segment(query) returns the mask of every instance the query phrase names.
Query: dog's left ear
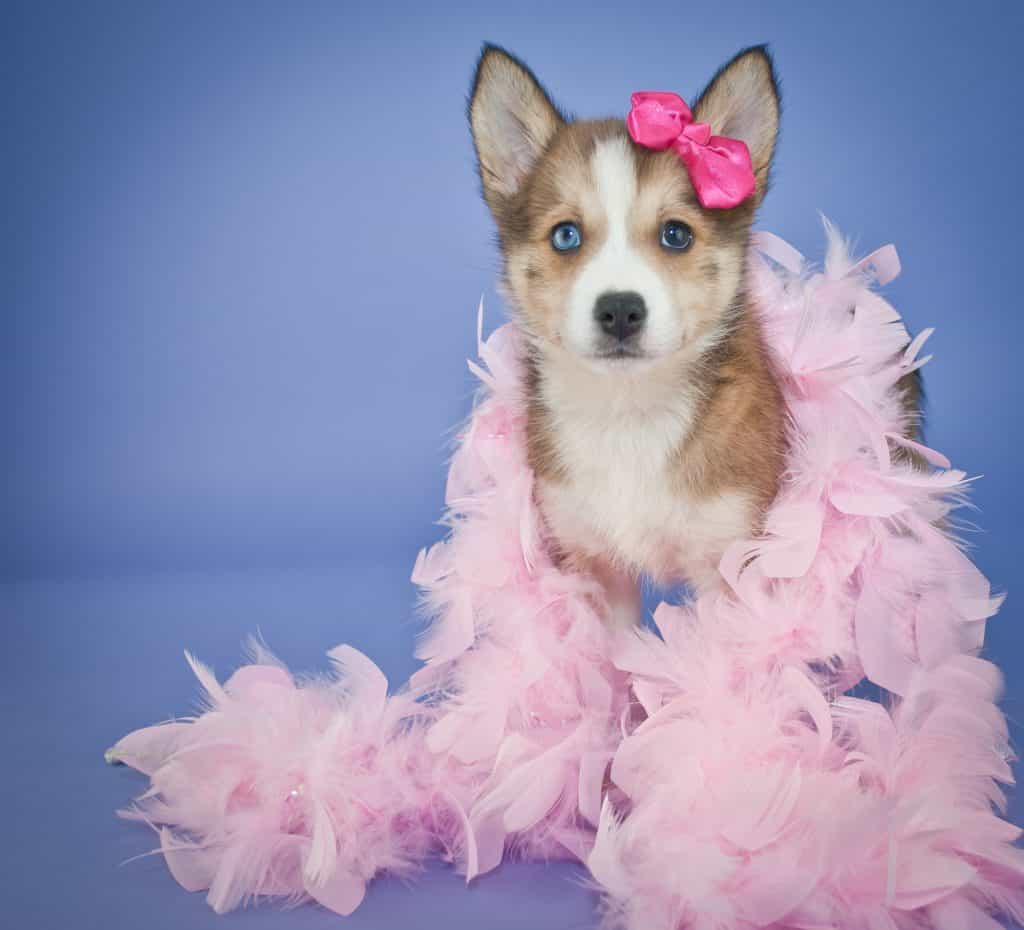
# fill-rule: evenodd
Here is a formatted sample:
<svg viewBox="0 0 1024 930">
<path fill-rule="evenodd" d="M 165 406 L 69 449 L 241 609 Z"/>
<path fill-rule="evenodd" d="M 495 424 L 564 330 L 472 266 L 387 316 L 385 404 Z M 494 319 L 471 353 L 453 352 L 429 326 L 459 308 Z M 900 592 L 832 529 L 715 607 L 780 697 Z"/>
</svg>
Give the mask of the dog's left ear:
<svg viewBox="0 0 1024 930">
<path fill-rule="evenodd" d="M 757 182 L 756 198 L 759 203 L 766 191 L 779 127 L 780 111 L 780 95 L 772 60 L 765 46 L 757 46 L 742 51 L 718 71 L 693 107 L 695 121 L 710 124 L 712 133 L 742 140 L 748 145 Z"/>
</svg>

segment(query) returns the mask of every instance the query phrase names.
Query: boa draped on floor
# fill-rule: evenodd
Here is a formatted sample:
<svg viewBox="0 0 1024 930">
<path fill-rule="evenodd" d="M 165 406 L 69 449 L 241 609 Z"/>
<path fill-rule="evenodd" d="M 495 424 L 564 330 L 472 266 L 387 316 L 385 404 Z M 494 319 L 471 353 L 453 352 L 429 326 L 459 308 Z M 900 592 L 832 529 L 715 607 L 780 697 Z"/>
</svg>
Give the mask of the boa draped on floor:
<svg viewBox="0 0 1024 930">
<path fill-rule="evenodd" d="M 433 621 L 416 652 L 425 666 L 394 693 L 373 661 L 347 645 L 332 649 L 333 678 L 298 679 L 262 648 L 224 684 L 189 655 L 207 702 L 202 714 L 129 733 L 107 755 L 148 775 L 152 785 L 125 814 L 154 826 L 170 872 L 188 890 L 205 890 L 218 913 L 257 897 L 310 898 L 343 915 L 354 911 L 375 874 L 411 872 L 429 856 L 446 856 L 471 880 L 509 857 L 576 859 L 589 867 L 609 925 L 630 930 L 987 930 L 1002 916 L 1024 922 L 1024 850 L 1014 845 L 1021 831 L 1001 817 L 1012 776 L 997 668 L 979 657 L 986 620 L 999 608 L 987 582 L 944 528 L 967 483 L 941 454 L 908 440 L 898 381 L 928 360 L 919 356 L 927 332 L 911 342 L 897 312 L 873 290 L 899 273 L 895 251 L 888 246 L 855 264 L 833 230 L 823 272 L 811 274 L 795 249 L 760 233 L 750 256 L 750 287 L 781 377 L 792 429 L 788 470 L 761 537 L 733 545 L 722 560 L 723 590 L 655 611 L 656 629 L 613 633 L 604 625 L 602 590 L 589 578 L 562 573 L 551 560 L 525 454 L 519 332 L 507 324 L 479 343 L 481 394 L 451 464 L 446 494 L 448 537 L 418 557 L 413 574 Z M 886 695 L 883 704 L 851 694 L 865 680 Z"/>
</svg>

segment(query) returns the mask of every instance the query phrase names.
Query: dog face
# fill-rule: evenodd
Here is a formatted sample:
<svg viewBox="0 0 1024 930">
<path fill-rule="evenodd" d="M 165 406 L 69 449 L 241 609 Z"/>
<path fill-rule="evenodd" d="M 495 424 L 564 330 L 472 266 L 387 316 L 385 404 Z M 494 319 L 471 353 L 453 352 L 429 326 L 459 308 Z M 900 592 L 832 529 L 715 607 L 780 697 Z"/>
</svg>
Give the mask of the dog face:
<svg viewBox="0 0 1024 930">
<path fill-rule="evenodd" d="M 633 143 L 622 120 L 570 121 L 560 114 L 529 68 L 502 50 L 487 46 L 478 65 L 469 111 L 484 196 L 496 220 L 503 255 L 505 290 L 527 334 L 541 353 L 570 355 L 589 366 L 610 370 L 701 353 L 728 329 L 741 292 L 746 250 L 754 212 L 767 184 L 778 124 L 778 94 L 770 60 L 762 48 L 743 52 L 718 73 L 692 110 L 697 121 L 709 123 L 713 133 L 742 139 L 750 150 L 757 180 L 756 195 L 730 210 L 710 210 L 700 206 L 684 165 L 674 151 L 651 151 Z"/>
</svg>

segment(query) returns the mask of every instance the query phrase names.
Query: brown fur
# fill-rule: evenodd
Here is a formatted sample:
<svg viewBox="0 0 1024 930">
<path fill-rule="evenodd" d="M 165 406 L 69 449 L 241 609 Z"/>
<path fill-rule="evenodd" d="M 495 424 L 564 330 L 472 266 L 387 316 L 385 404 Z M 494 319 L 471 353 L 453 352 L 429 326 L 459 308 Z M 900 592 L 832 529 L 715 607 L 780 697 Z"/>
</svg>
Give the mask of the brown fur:
<svg viewBox="0 0 1024 930">
<path fill-rule="evenodd" d="M 783 400 L 758 323 L 745 305 L 740 313 L 734 330 L 707 364 L 707 402 L 688 440 L 677 449 L 675 469 L 680 481 L 689 493 L 705 496 L 726 490 L 747 489 L 752 492 L 762 515 L 776 495 L 785 460 L 786 430 Z"/>
</svg>

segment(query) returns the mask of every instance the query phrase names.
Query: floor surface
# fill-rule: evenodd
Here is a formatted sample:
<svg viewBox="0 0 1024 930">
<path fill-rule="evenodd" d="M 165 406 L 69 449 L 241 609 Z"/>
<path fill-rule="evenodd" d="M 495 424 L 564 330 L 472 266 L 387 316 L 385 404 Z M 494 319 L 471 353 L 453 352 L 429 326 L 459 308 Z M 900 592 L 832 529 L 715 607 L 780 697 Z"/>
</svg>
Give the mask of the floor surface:
<svg viewBox="0 0 1024 930">
<path fill-rule="evenodd" d="M 411 553 L 352 564 L 335 574 L 197 576 L 17 583 L 5 586 L 2 603 L 7 637 L 0 688 L 7 723 L 3 794 L 8 800 L 2 871 L 7 886 L 5 908 L 18 928 L 219 928 L 318 928 L 339 925 L 339 917 L 312 905 L 286 911 L 268 904 L 220 918 L 207 908 L 202 894 L 186 894 L 171 878 L 160 856 L 145 856 L 154 846 L 154 837 L 144 826 L 118 821 L 113 812 L 144 789 L 145 779 L 127 768 L 105 766 L 101 752 L 128 730 L 192 711 L 197 689 L 181 653 L 187 647 L 225 677 L 241 659 L 241 642 L 255 631 L 295 670 L 326 669 L 325 650 L 346 641 L 370 654 L 395 684 L 413 671 L 412 648 L 416 627 L 410 617 L 414 591 L 407 581 Z M 429 868 L 412 885 L 388 879 L 373 883 L 363 906 L 343 924 L 353 930 L 414 926 L 584 930 L 597 927 L 596 896 L 586 889 L 584 871 L 566 864 L 505 866 L 469 887 L 442 865 Z M 1019 802 L 1012 813 L 1019 823 L 1024 813 Z M 1015 743 L 1022 742 L 1018 721 Z"/>
</svg>

